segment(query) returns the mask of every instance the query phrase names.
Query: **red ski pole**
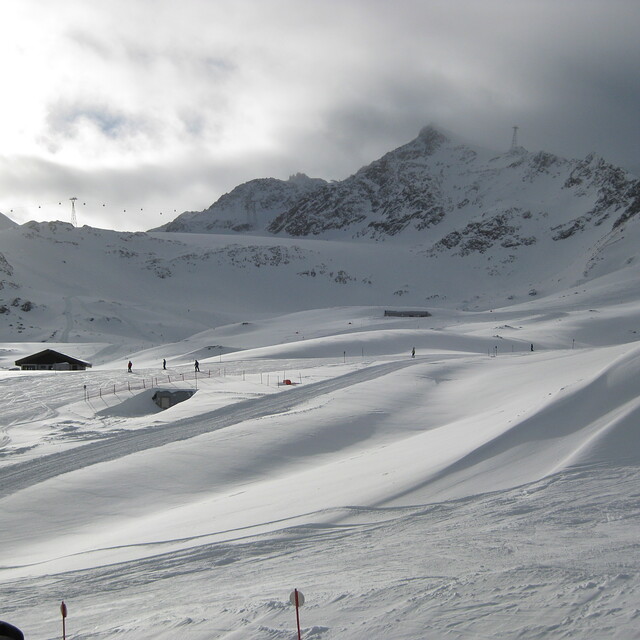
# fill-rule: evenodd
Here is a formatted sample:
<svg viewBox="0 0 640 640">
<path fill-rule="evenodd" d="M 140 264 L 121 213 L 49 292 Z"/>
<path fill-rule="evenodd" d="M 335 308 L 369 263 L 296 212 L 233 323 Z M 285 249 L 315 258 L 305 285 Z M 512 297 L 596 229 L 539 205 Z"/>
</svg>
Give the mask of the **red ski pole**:
<svg viewBox="0 0 640 640">
<path fill-rule="evenodd" d="M 298 640 L 301 640 L 300 617 L 299 619 L 299 596 L 298 591 L 299 590 L 295 589 L 295 598 L 296 614 L 297 624 L 298 636 Z"/>
</svg>

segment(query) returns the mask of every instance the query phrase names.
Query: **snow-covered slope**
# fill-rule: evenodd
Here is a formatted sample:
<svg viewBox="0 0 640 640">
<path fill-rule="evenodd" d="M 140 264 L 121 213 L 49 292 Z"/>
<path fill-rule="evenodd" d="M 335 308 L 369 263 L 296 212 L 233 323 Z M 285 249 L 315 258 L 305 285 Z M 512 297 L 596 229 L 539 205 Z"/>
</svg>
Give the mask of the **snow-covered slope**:
<svg viewBox="0 0 640 640">
<path fill-rule="evenodd" d="M 12 220 L 4 214 L 0 213 L 0 230 L 17 226 L 17 223 Z"/>
<path fill-rule="evenodd" d="M 296 638 L 295 613 L 287 598 L 295 586 L 307 597 L 301 613 L 303 637 L 333 640 L 506 637 L 635 637 L 640 575 L 637 535 L 638 522 L 640 345 L 629 340 L 640 325 L 640 304 L 622 301 L 636 296 L 636 282 L 620 280 L 617 288 L 588 283 L 584 289 L 487 312 L 443 311 L 428 318 L 390 318 L 373 308 L 324 309 L 231 325 L 131 355 L 135 371 L 129 375 L 118 357 L 83 373 L 3 373 L 0 383 L 3 406 L 0 469 L 0 587 L 3 593 L 3 617 L 35 637 L 56 638 L 60 599 L 68 605 L 67 632 L 90 640 L 124 638 Z M 198 389 L 191 399 L 163 412 L 150 399 L 156 387 Z M 212 340 L 245 346 L 240 353 L 209 351 Z M 2 356 L 6 364 L 15 345 L 4 344 Z M 195 379 L 193 358 L 199 358 L 201 374 Z M 286 377 L 298 384 L 277 386 Z"/>
<path fill-rule="evenodd" d="M 123 343 L 129 351 L 186 338 L 192 334 L 228 324 L 317 308 L 359 305 L 398 308 L 437 308 L 488 309 L 581 288 L 586 281 L 612 276 L 613 281 L 636 278 L 640 228 L 637 217 L 631 217 L 607 233 L 603 225 L 558 241 L 548 235 L 517 247 L 490 244 L 479 251 L 462 251 L 460 243 L 444 251 L 441 245 L 424 245 L 411 235 L 392 242 L 355 242 L 349 239 L 337 240 L 239 235 L 113 232 L 85 227 L 78 229 L 66 223 L 29 223 L 0 231 L 0 336 L 3 340 L 107 342 Z"/>
<path fill-rule="evenodd" d="M 318 640 L 529 638 L 636 638 L 640 587 L 638 483 L 640 479 L 640 280 L 637 182 L 594 158 L 578 163 L 520 151 L 489 157 L 427 129 L 420 138 L 338 185 L 306 184 L 298 220 L 311 222 L 319 238 L 258 229 L 255 233 L 120 233 L 59 223 L 29 223 L 0 230 L 0 581 L 2 618 L 22 628 L 28 638 L 60 637 L 60 600 L 68 603 L 67 635 L 87 640 L 236 640 L 289 639 L 298 635 L 289 593 L 299 587 L 307 598 L 301 614 L 303 638 Z M 16 359 L 43 349 L 43 344 L 94 363 L 84 372 L 23 372 L 10 370 Z M 163 411 L 152 400 L 157 389 L 191 391 L 190 399 Z M 338 217 L 317 214 L 312 202 L 334 195 Z M 244 216 L 240 200 L 226 208 L 227 232 Z M 401 317 L 385 315 L 386 310 L 428 310 L 430 315 Z M 285 226 L 298 218 L 279 217 L 275 203 L 265 215 Z M 273 183 L 251 185 L 266 203 Z"/>
</svg>

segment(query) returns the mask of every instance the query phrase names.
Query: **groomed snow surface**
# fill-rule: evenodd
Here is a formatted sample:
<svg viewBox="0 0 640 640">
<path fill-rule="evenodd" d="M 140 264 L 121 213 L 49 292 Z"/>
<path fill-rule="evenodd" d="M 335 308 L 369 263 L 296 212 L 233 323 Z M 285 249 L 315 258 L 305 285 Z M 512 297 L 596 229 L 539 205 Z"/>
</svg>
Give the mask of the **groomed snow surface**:
<svg viewBox="0 0 640 640">
<path fill-rule="evenodd" d="M 297 587 L 307 599 L 300 612 L 303 638 L 318 640 L 408 640 L 450 638 L 640 638 L 639 491 L 640 344 L 633 341 L 640 326 L 640 305 L 608 303 L 606 287 L 481 313 L 433 309 L 431 318 L 384 318 L 381 308 L 324 309 L 218 328 L 183 341 L 131 355 L 134 373 L 126 373 L 126 359 L 96 361 L 88 372 L 9 372 L 14 360 L 43 346 L 2 344 L 0 459 L 0 617 L 22 629 L 28 639 L 61 638 L 60 601 L 68 604 L 67 639 L 287 640 L 297 638 L 295 613 L 288 596 Z M 190 399 L 163 412 L 153 402 L 151 384 L 164 389 L 198 389 Z M 48 345 L 86 358 L 110 352 L 104 345 Z M 210 345 L 232 344 L 244 350 L 222 354 Z M 193 359 L 199 358 L 201 373 L 194 378 Z"/>
</svg>

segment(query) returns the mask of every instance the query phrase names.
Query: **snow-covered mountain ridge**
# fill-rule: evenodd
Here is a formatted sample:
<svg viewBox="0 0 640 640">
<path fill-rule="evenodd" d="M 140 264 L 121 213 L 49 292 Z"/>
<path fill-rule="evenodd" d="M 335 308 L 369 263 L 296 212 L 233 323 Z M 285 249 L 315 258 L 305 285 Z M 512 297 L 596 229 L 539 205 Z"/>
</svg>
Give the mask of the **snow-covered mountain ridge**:
<svg viewBox="0 0 640 640">
<path fill-rule="evenodd" d="M 474 148 L 427 126 L 415 140 L 382 157 L 344 181 L 329 183 L 299 174 L 286 181 L 260 179 L 241 185 L 203 212 L 183 214 L 167 227 L 192 232 L 116 232 L 55 222 L 33 222 L 0 228 L 0 338 L 39 341 L 115 341 L 135 335 L 137 348 L 175 340 L 225 324 L 310 309 L 352 305 L 486 309 L 564 291 L 592 279 L 635 267 L 640 231 L 637 214 L 640 209 L 640 181 L 593 155 L 581 161 L 568 161 L 546 153 L 532 154 L 520 148 L 501 154 Z"/>
<path fill-rule="evenodd" d="M 213 232 L 224 230 L 306 237 L 311 236 L 383 239 L 410 234 L 438 250 L 453 249 L 460 255 L 473 251 L 483 251 L 495 244 L 511 248 L 526 246 L 547 234 L 557 241 L 610 220 L 611 226 L 638 213 L 638 179 L 592 154 L 581 160 L 567 160 L 545 152 L 531 153 L 520 147 L 501 154 L 461 143 L 432 126 L 424 127 L 416 139 L 388 153 L 344 180 L 329 183 L 312 179 L 282 181 L 271 179 L 254 180 L 241 185 L 202 212 L 187 212 L 160 229 L 168 231 Z"/>
<path fill-rule="evenodd" d="M 207 234 L 129 233 L 74 227 L 66 222 L 32 223 L 0 231 L 0 329 L 2 340 L 69 342 L 127 342 L 137 349 L 177 340 L 221 325 L 312 309 L 355 305 L 400 308 L 454 307 L 473 310 L 526 302 L 536 296 L 559 295 L 588 280 L 606 279 L 607 283 L 632 281 L 638 268 L 635 257 L 639 228 L 633 218 L 604 236 L 594 247 L 573 237 L 565 240 L 566 252 L 554 251 L 555 241 L 549 238 L 523 247 L 529 251 L 517 257 L 512 248 L 488 246 L 476 251 L 465 251 L 469 239 L 462 239 L 451 251 L 422 245 L 375 242 L 331 241 L 316 239 Z"/>
<path fill-rule="evenodd" d="M 268 226 L 281 211 L 292 206 L 301 198 L 327 184 L 323 179 L 313 179 L 303 174 L 299 173 L 292 176 L 286 181 L 270 178 L 256 179 L 238 186 L 231 192 L 224 195 L 206 210 L 202 212 L 185 212 L 171 222 L 156 229 L 171 232 L 214 233 L 237 232 L 235 233 L 253 232 L 260 227 Z"/>
</svg>

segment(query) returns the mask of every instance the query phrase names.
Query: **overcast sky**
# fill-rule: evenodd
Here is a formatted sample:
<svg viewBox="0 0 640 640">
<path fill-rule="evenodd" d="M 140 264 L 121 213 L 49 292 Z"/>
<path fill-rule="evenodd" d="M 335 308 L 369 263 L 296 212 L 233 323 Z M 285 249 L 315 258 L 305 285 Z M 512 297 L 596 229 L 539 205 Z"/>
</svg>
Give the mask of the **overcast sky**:
<svg viewBox="0 0 640 640">
<path fill-rule="evenodd" d="M 285 178 L 299 171 L 327 179 L 342 179 L 388 151 L 414 138 L 424 124 L 434 123 L 475 144 L 497 150 L 509 149 L 513 125 L 519 125 L 519 142 L 530 151 L 544 150 L 568 157 L 584 157 L 590 150 L 640 175 L 640 0 L 175 0 L 2 0 L 0 7 L 0 211 L 17 221 L 70 219 L 70 197 L 76 196 L 78 224 L 142 231 L 168 221 L 184 210 L 201 210 L 242 182 L 259 177 Z"/>
</svg>

